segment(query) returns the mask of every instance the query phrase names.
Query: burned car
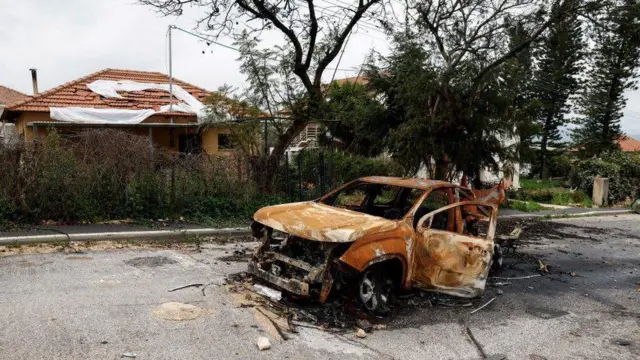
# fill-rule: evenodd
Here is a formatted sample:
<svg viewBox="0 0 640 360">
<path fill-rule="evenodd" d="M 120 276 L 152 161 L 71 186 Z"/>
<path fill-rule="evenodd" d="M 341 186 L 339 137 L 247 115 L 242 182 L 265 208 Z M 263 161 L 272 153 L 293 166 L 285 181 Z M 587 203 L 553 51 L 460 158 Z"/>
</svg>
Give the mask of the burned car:
<svg viewBox="0 0 640 360">
<path fill-rule="evenodd" d="M 249 264 L 249 273 L 295 296 L 312 298 L 324 303 L 332 290 L 356 290 L 363 307 L 374 313 L 384 313 L 387 309 L 387 302 L 392 291 L 415 287 L 463 297 L 476 297 L 483 293 L 489 270 L 500 253 L 493 241 L 496 225 L 497 207 L 504 198 L 504 191 L 500 186 L 477 194 L 463 186 L 441 181 L 376 176 L 361 178 L 343 186 L 314 201 L 302 202 L 265 207 L 255 213 L 252 225 L 253 236 L 262 241 Z"/>
</svg>

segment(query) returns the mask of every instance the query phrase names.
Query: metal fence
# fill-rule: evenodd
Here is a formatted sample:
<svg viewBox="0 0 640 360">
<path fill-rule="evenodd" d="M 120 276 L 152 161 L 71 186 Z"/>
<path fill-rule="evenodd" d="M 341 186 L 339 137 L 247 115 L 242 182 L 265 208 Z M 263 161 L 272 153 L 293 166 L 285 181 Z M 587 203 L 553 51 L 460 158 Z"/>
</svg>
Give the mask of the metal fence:
<svg viewBox="0 0 640 360">
<path fill-rule="evenodd" d="M 336 186 L 334 174 L 335 171 L 334 160 L 335 151 L 331 149 L 306 149 L 286 157 L 283 166 L 280 168 L 276 177 L 276 188 L 287 197 L 290 201 L 302 201 L 315 199 L 320 197 L 332 189 Z"/>
</svg>

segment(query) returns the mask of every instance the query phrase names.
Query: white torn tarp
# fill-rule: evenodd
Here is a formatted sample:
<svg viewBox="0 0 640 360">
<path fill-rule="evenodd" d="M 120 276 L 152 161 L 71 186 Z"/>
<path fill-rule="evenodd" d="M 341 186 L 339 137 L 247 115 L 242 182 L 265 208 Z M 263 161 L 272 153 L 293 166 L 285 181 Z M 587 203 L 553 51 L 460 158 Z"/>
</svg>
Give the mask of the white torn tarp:
<svg viewBox="0 0 640 360">
<path fill-rule="evenodd" d="M 60 108 L 54 107 L 50 107 L 50 117 L 55 120 L 66 122 L 76 122 L 102 124 L 138 124 L 157 112 L 151 109 L 141 110 L 113 109 L 70 107 Z"/>
<path fill-rule="evenodd" d="M 130 92 L 133 91 L 160 90 L 170 92 L 170 84 L 144 83 L 128 80 L 121 80 L 117 81 L 111 80 L 96 80 L 86 86 L 92 91 L 105 97 L 116 98 L 122 98 L 118 91 Z M 172 105 L 173 111 L 188 112 L 197 114 L 199 118 L 205 116 L 204 105 L 179 85 L 173 84 L 172 89 L 173 96 L 184 103 Z M 162 107 L 167 108 L 160 112 L 169 111 L 169 105 Z"/>
<path fill-rule="evenodd" d="M 158 111 L 151 109 L 144 109 L 138 110 L 106 108 L 72 107 L 50 107 L 50 117 L 55 120 L 66 122 L 102 124 L 136 124 L 140 123 L 152 115 L 170 112 L 179 112 L 196 114 L 199 120 L 206 116 L 205 106 L 198 100 L 178 85 L 173 84 L 173 95 L 180 103 L 162 106 Z M 169 84 L 144 83 L 128 80 L 115 81 L 111 80 L 97 80 L 86 85 L 92 91 L 102 96 L 112 98 L 123 98 L 117 91 L 141 91 L 154 89 L 170 92 Z"/>
</svg>

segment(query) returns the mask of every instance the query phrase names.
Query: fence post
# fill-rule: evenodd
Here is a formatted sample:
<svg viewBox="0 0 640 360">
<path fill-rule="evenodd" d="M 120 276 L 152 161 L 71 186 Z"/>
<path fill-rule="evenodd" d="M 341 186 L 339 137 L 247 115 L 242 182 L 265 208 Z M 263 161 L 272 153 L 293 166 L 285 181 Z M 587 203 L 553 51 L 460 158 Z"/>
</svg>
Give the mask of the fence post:
<svg viewBox="0 0 640 360">
<path fill-rule="evenodd" d="M 301 150 L 298 154 L 298 160 L 297 158 L 298 166 L 298 172 L 299 190 L 299 201 L 303 201 L 302 184 L 302 161 L 303 151 Z"/>
<path fill-rule="evenodd" d="M 330 148 L 330 188 L 332 189 L 335 187 L 334 182 L 334 161 L 335 157 L 334 156 L 335 150 L 334 148 Z"/>
<path fill-rule="evenodd" d="M 291 193 L 290 194 L 289 173 L 289 154 L 285 152 L 285 193 L 288 199 L 292 199 L 293 197 Z"/>
<path fill-rule="evenodd" d="M 172 160 L 171 165 L 170 189 L 170 210 L 171 216 L 175 216 L 176 215 L 175 206 L 175 198 L 176 200 L 175 191 L 176 191 L 175 186 L 175 164 L 176 160 L 175 156 Z"/>
<path fill-rule="evenodd" d="M 149 147 L 150 161 L 151 167 L 153 170 L 153 148 L 152 127 L 149 127 L 149 132 L 148 136 L 149 140 Z"/>
<path fill-rule="evenodd" d="M 318 196 L 322 196 L 326 192 L 325 183 L 325 172 L 324 151 L 320 151 L 318 155 L 319 159 L 319 168 L 320 186 L 320 190 L 321 194 Z"/>
</svg>

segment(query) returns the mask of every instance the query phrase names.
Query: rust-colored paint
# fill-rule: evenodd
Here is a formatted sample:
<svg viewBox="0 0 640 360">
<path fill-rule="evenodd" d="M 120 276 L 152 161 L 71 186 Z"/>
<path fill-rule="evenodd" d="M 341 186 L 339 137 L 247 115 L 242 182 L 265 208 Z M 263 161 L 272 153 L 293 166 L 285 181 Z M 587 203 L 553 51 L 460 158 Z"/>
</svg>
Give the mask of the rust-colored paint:
<svg viewBox="0 0 640 360">
<path fill-rule="evenodd" d="M 357 181 L 386 184 L 421 189 L 426 191 L 401 220 L 390 220 L 317 202 L 305 202 L 272 206 L 261 209 L 254 216 L 255 221 L 265 226 L 300 238 L 329 244 L 352 243 L 338 260 L 359 272 L 363 272 L 371 265 L 394 259 L 400 260 L 403 267 L 402 288 L 415 286 L 459 296 L 474 297 L 483 293 L 493 254 L 493 239 L 497 214 L 496 206 L 488 202 L 473 200 L 474 195 L 469 189 L 452 184 L 438 181 L 381 177 L 367 177 Z M 413 227 L 416 210 L 433 190 L 445 188 L 450 204 L 428 214 L 419 219 L 417 226 Z M 331 276 L 331 252 L 328 248 L 325 264 L 311 270 L 307 278 L 312 284 L 322 276 L 322 284 L 319 301 L 325 301 L 333 284 Z M 465 235 L 464 225 L 471 220 L 489 222 L 488 231 L 484 238 Z M 299 295 L 300 285 L 289 280 L 273 279 L 273 275 L 266 276 L 256 271 L 250 271 L 285 289 L 294 288 Z M 447 231 L 430 229 L 433 217 L 442 212 L 447 212 Z M 301 269 L 309 268 L 291 260 L 284 261 Z M 265 261 L 259 252 L 254 262 Z M 480 207 L 491 209 L 488 214 L 480 211 Z M 320 201 L 327 198 L 341 187 L 324 196 Z M 254 264 L 249 270 L 258 269 Z M 467 215 L 463 219 L 462 210 Z"/>
<path fill-rule="evenodd" d="M 260 209 L 254 215 L 254 220 L 273 229 L 306 239 L 310 240 L 341 243 L 352 242 L 370 233 L 377 233 L 392 230 L 398 226 L 397 222 L 378 217 L 314 202 L 295 203 L 271 206 Z"/>
</svg>

